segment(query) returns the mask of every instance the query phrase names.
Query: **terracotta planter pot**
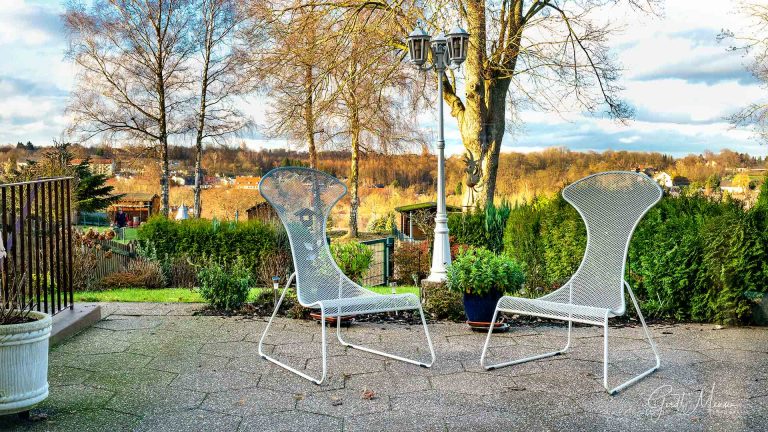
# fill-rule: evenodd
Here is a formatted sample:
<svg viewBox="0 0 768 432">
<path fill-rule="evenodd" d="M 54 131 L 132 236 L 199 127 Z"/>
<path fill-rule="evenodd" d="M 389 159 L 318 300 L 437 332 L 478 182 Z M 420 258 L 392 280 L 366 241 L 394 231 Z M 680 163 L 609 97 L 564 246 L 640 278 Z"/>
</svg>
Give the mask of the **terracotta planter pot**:
<svg viewBox="0 0 768 432">
<path fill-rule="evenodd" d="M 51 317 L 44 313 L 32 311 L 29 315 L 34 321 L 18 324 L 0 325 L 0 415 L 9 414 L 25 411 L 47 398 L 48 394 L 48 352 L 52 321 Z"/>
<path fill-rule="evenodd" d="M 335 325 L 338 317 L 325 317 L 325 321 L 327 325 Z M 346 324 L 351 323 L 353 316 L 342 316 L 341 319 L 342 326 Z M 321 318 L 321 313 L 310 313 L 310 317 L 319 322 Z"/>
</svg>

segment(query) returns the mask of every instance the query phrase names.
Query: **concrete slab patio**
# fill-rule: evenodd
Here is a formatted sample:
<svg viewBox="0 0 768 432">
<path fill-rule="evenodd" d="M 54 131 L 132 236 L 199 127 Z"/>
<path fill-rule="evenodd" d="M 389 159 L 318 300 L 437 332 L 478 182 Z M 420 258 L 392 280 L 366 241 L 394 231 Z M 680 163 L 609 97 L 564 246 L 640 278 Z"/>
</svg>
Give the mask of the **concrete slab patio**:
<svg viewBox="0 0 768 432">
<path fill-rule="evenodd" d="M 713 325 L 652 325 L 663 358 L 660 371 L 613 397 L 602 391 L 601 328 L 577 327 L 570 355 L 486 372 L 479 367 L 478 358 L 484 337 L 460 324 L 438 323 L 430 324 L 438 359 L 430 370 L 343 348 L 329 331 L 329 380 L 319 387 L 263 360 L 257 355 L 257 342 L 265 323 L 261 318 L 194 316 L 200 305 L 138 304 L 102 304 L 104 320 L 52 350 L 50 358 L 50 396 L 27 421 L 12 417 L 0 418 L 0 430 L 37 431 L 279 431 L 301 430 L 344 431 L 497 431 L 526 430 L 739 431 L 768 429 L 768 328 L 719 328 Z M 319 325 L 313 322 L 280 319 L 270 340 L 270 352 L 312 373 L 320 370 Z M 408 355 L 426 358 L 419 326 L 364 323 L 344 330 L 347 339 Z M 653 356 L 642 340 L 641 328 L 626 326 L 611 329 L 611 378 L 613 385 L 651 366 Z M 520 325 L 495 339 L 492 359 L 525 355 L 560 346 L 565 340 L 565 327 Z"/>
</svg>

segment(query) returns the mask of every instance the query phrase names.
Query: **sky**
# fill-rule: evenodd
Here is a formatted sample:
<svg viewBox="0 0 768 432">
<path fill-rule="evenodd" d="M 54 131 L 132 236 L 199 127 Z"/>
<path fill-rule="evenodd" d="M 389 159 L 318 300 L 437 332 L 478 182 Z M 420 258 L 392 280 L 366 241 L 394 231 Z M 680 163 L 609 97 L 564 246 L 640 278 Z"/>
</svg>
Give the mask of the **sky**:
<svg viewBox="0 0 768 432">
<path fill-rule="evenodd" d="M 740 54 L 728 52 L 724 43 L 718 43 L 716 36 L 724 28 L 737 31 L 748 25 L 746 19 L 735 12 L 734 1 L 706 0 L 665 0 L 662 17 L 627 12 L 626 6 L 606 11 L 612 22 L 622 25 L 623 31 L 610 40 L 612 52 L 624 70 L 620 83 L 625 89 L 621 96 L 635 109 L 636 115 L 628 124 L 621 124 L 602 116 L 566 111 L 558 114 L 538 111 L 521 111 L 522 127 L 505 135 L 502 151 L 533 151 L 555 146 L 563 146 L 580 151 L 624 150 L 657 151 L 677 156 L 724 148 L 759 156 L 768 156 L 768 146 L 760 145 L 747 130 L 734 128 L 723 118 L 751 102 L 768 98 L 768 89 L 757 82 L 744 68 L 745 60 Z M 0 143 L 31 142 L 45 146 L 60 137 L 67 125 L 65 111 L 75 71 L 70 61 L 65 59 L 66 39 L 59 16 L 64 9 L 60 0 L 0 0 Z M 460 154 L 462 147 L 455 121 L 449 116 L 446 120 L 446 150 L 448 154 Z M 249 100 L 244 106 L 257 124 L 263 123 L 265 108 L 262 100 Z M 285 141 L 267 141 L 256 136 L 242 137 L 251 148 L 284 147 Z M 434 115 L 426 113 L 427 125 L 436 125 Z"/>
</svg>

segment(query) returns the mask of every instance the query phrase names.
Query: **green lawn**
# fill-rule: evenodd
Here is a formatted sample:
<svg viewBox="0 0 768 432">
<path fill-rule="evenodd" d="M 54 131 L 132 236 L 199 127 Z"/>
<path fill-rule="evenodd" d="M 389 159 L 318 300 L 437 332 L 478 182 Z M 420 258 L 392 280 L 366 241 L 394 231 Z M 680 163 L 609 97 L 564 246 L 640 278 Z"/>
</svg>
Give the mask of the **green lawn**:
<svg viewBox="0 0 768 432">
<path fill-rule="evenodd" d="M 204 302 L 197 290 L 182 288 L 150 289 L 136 288 L 126 288 L 101 291 L 92 291 L 74 292 L 74 298 L 75 302 L 138 302 L 187 303 Z M 414 286 L 396 287 L 397 293 L 413 293 L 418 295 L 418 288 Z M 391 288 L 387 287 L 370 287 L 371 290 L 383 294 L 391 293 Z M 252 288 L 249 296 L 249 300 L 253 300 L 261 288 Z"/>
</svg>

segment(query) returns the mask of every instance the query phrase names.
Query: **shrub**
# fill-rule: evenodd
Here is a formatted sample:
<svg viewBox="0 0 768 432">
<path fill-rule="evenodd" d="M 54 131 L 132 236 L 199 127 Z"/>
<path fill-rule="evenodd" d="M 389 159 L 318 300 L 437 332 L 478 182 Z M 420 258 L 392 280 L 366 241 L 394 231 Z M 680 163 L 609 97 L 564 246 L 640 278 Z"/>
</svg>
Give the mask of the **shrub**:
<svg viewBox="0 0 768 432">
<path fill-rule="evenodd" d="M 533 203 L 518 205 L 512 210 L 508 219 L 504 237 L 504 252 L 509 256 L 519 262 L 526 276 L 525 286 L 531 288 L 527 291 L 533 292 L 535 288 L 549 285 L 544 253 L 544 245 L 540 238 L 541 226 L 541 213 L 538 200 Z"/>
<path fill-rule="evenodd" d="M 200 268 L 197 275 L 200 285 L 200 293 L 203 299 L 216 309 L 229 310 L 239 309 L 247 300 L 252 281 L 250 272 L 242 260 L 236 260 L 234 264 L 224 265 L 212 260 Z"/>
<path fill-rule="evenodd" d="M 297 296 L 296 291 L 289 288 L 281 304 L 278 314 L 289 318 L 298 319 L 307 319 L 310 317 L 311 309 L 303 307 L 299 302 Z M 263 315 L 272 315 L 274 308 L 274 294 L 272 289 L 261 289 L 252 305 Z M 278 296 L 282 294 L 282 285 L 278 292 Z"/>
<path fill-rule="evenodd" d="M 154 259 L 160 261 L 187 255 L 195 265 L 203 265 L 210 259 L 226 265 L 231 265 L 241 258 L 253 275 L 257 275 L 263 259 L 279 248 L 287 248 L 287 244 L 281 240 L 278 227 L 255 220 L 227 223 L 202 219 L 191 219 L 180 221 L 173 221 L 158 215 L 142 225 L 137 232 L 137 237 L 144 250 L 153 250 Z"/>
<path fill-rule="evenodd" d="M 502 254 L 497 255 L 485 248 L 469 248 L 461 251 L 454 262 L 447 267 L 446 285 L 450 291 L 484 296 L 493 293 L 515 292 L 521 288 L 524 278 L 521 268 L 515 261 Z"/>
<path fill-rule="evenodd" d="M 417 284 L 429 274 L 430 265 L 429 244 L 425 242 L 399 242 L 396 246 L 393 256 L 395 274 L 394 278 L 399 284 L 404 285 Z M 417 277 L 414 282 L 414 275 Z"/>
<path fill-rule="evenodd" d="M 396 220 L 394 212 L 390 212 L 384 215 L 372 218 L 371 219 L 368 224 L 367 229 L 368 232 L 377 234 L 386 235 L 392 234 L 393 230 L 396 226 Z"/>
<path fill-rule="evenodd" d="M 83 291 L 93 289 L 98 282 L 94 270 L 99 260 L 92 242 L 84 238 L 84 236 L 78 229 L 72 228 L 72 235 L 73 242 L 72 247 L 72 278 L 73 290 L 78 291 Z"/>
<path fill-rule="evenodd" d="M 644 313 L 650 317 L 711 322 L 736 323 L 749 321 L 749 301 L 745 292 L 767 292 L 768 282 L 768 206 L 758 205 L 747 211 L 737 202 L 727 198 L 720 200 L 710 199 L 694 192 L 675 197 L 666 196 L 641 220 L 630 243 L 626 278 L 639 298 Z M 514 207 L 508 220 L 504 240 L 505 252 L 521 262 L 526 276 L 526 286 L 532 295 L 542 286 L 545 291 L 559 286 L 576 271 L 586 246 L 586 232 L 577 212 L 559 197 L 540 199 Z"/>
<path fill-rule="evenodd" d="M 125 271 L 113 273 L 103 277 L 99 283 L 99 289 L 132 288 L 138 287 L 147 288 L 161 288 L 165 286 L 166 281 L 161 268 L 157 262 L 141 259 L 136 259 L 129 264 Z"/>
<path fill-rule="evenodd" d="M 197 286 L 197 270 L 188 257 L 184 256 L 180 256 L 169 259 L 168 268 L 168 286 L 176 288 L 192 288 Z"/>
<path fill-rule="evenodd" d="M 355 242 L 345 242 L 347 243 L 336 242 L 331 245 L 331 252 L 335 261 L 344 274 L 352 280 L 361 283 L 372 262 L 373 253 L 372 249 L 362 244 Z"/>
<path fill-rule="evenodd" d="M 484 209 L 461 213 L 454 213 L 449 215 L 448 225 L 450 233 L 455 239 L 457 243 L 486 248 L 496 253 L 503 251 L 503 242 L 505 227 L 511 211 L 511 206 L 504 200 L 499 206 L 489 203 Z"/>
<path fill-rule="evenodd" d="M 461 293 L 451 291 L 442 283 L 422 282 L 422 290 L 424 298 L 424 311 L 433 319 L 459 321 L 465 321 L 464 307 Z"/>
</svg>

